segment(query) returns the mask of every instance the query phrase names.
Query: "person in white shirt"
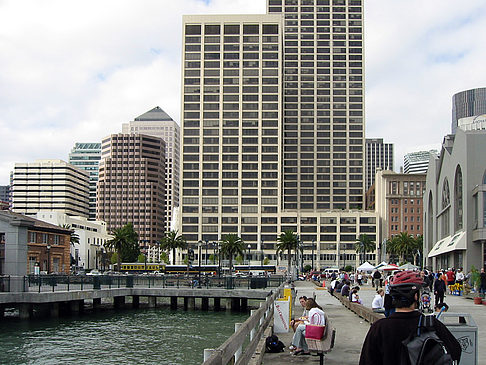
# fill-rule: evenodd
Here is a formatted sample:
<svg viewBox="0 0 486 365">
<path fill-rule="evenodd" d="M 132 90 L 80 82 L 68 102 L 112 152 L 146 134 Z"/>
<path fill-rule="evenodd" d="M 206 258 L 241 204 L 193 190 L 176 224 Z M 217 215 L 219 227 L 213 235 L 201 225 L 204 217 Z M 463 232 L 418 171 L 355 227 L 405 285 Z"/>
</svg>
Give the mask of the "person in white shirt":
<svg viewBox="0 0 486 365">
<path fill-rule="evenodd" d="M 384 313 L 385 311 L 384 304 L 384 300 L 383 298 L 384 294 L 384 290 L 382 289 L 378 289 L 376 294 L 372 302 L 372 310 L 375 312 L 380 313 Z"/>
<path fill-rule="evenodd" d="M 325 315 L 321 307 L 316 303 L 314 299 L 308 298 L 306 302 L 306 309 L 309 310 L 308 315 L 308 320 L 304 324 L 300 324 L 297 328 L 294 335 L 292 340 L 292 344 L 295 348 L 293 355 L 309 355 L 308 347 L 305 338 L 305 328 L 306 324 L 325 325 Z"/>
<path fill-rule="evenodd" d="M 459 268 L 456 273 L 455 278 L 456 283 L 461 284 L 462 284 L 465 278 L 465 276 L 461 268 Z"/>
</svg>

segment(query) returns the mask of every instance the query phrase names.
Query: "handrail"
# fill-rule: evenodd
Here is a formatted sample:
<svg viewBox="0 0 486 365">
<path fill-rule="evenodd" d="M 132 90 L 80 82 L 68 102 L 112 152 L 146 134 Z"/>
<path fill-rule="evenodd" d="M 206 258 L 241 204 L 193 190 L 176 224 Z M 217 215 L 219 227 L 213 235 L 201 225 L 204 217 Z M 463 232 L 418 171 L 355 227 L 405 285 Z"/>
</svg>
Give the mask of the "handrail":
<svg viewBox="0 0 486 365">
<path fill-rule="evenodd" d="M 255 352 L 258 343 L 264 331 L 268 326 L 273 317 L 273 305 L 275 301 L 279 296 L 284 284 L 281 284 L 276 290 L 265 302 L 261 304 L 260 308 L 253 313 L 238 329 L 235 333 L 231 336 L 220 346 L 216 349 L 211 349 L 204 351 L 211 354 L 203 363 L 203 365 L 225 365 L 231 362 L 235 359 L 235 365 L 247 364 Z M 238 353 L 249 334 L 251 336 L 249 343 L 241 354 Z"/>
</svg>

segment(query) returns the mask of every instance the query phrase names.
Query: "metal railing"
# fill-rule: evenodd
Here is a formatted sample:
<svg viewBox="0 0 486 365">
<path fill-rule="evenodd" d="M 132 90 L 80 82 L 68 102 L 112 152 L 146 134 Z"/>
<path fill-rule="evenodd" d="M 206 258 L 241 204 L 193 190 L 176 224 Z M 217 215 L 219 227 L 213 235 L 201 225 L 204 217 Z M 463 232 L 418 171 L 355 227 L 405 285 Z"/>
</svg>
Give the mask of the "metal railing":
<svg viewBox="0 0 486 365">
<path fill-rule="evenodd" d="M 196 290 L 201 288 L 248 289 L 263 289 L 269 287 L 279 287 L 284 281 L 284 277 L 277 276 L 273 277 L 250 277 L 246 278 L 236 277 L 189 277 L 182 275 L 165 275 L 161 276 L 151 275 L 104 275 L 82 276 L 60 275 L 29 275 L 24 277 L 24 290 L 32 292 L 44 292 L 90 290 L 120 288 L 142 287 L 147 288 L 192 288 Z M 5 291 L 9 291 L 9 280 L 8 279 Z"/>
<path fill-rule="evenodd" d="M 10 290 L 10 276 L 0 276 L 0 292 L 9 292 Z"/>
</svg>

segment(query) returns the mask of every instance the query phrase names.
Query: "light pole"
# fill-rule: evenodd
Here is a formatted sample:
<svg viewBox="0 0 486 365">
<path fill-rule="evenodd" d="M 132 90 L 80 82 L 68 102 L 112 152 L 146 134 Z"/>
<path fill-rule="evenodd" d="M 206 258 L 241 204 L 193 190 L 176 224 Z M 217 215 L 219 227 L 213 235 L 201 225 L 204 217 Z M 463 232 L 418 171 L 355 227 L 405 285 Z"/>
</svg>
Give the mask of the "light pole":
<svg viewBox="0 0 486 365">
<path fill-rule="evenodd" d="M 311 246 L 312 252 L 312 271 L 316 270 L 314 268 L 314 249 L 315 241 L 313 238 L 312 243 L 312 248 Z"/>
<path fill-rule="evenodd" d="M 198 287 L 200 287 L 201 283 L 201 248 L 202 240 L 198 241 Z"/>
<path fill-rule="evenodd" d="M 212 245 L 213 247 L 213 265 L 215 265 L 215 261 L 216 257 L 217 246 L 216 242 L 213 241 Z"/>
<path fill-rule="evenodd" d="M 265 240 L 261 239 L 261 245 L 260 250 L 261 248 L 260 252 L 261 250 L 260 254 L 261 266 L 263 266 L 263 262 L 264 250 L 263 252 L 264 246 L 264 241 Z"/>
<path fill-rule="evenodd" d="M 218 241 L 218 275 L 220 279 L 221 277 L 221 245 Z"/>
<path fill-rule="evenodd" d="M 249 244 L 247 245 L 248 251 L 248 274 L 250 274 L 250 269 L 251 265 L 250 260 L 250 256 L 251 244 Z"/>
<path fill-rule="evenodd" d="M 206 243 L 205 258 L 205 263 L 207 266 L 208 262 L 208 241 L 206 238 L 205 243 Z"/>
<path fill-rule="evenodd" d="M 46 248 L 47 252 L 47 274 L 51 273 L 50 272 L 50 255 L 51 245 L 47 244 Z"/>
</svg>

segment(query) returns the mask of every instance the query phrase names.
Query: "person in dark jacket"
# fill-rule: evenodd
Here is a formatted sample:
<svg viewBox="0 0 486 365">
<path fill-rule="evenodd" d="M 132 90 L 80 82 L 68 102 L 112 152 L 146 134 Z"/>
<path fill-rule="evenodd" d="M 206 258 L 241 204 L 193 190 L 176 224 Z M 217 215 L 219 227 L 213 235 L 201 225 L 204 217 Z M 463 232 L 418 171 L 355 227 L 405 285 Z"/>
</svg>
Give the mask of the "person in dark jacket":
<svg viewBox="0 0 486 365">
<path fill-rule="evenodd" d="M 396 312 L 389 317 L 377 321 L 372 324 L 365 339 L 362 349 L 360 358 L 359 365 L 384 365 L 397 364 L 404 355 L 402 352 L 403 348 L 402 342 L 418 329 L 419 318 L 423 315 L 417 310 L 421 291 L 424 282 L 418 273 L 411 271 L 404 271 L 395 275 L 391 284 L 391 293 Z M 461 356 L 461 346 L 445 325 L 434 317 L 433 322 L 434 328 L 437 335 L 443 342 L 448 352 L 451 356 L 453 360 L 459 361 Z"/>
<path fill-rule="evenodd" d="M 483 268 L 481 268 L 480 277 L 480 292 L 484 294 L 485 292 L 486 294 L 486 276 L 485 269 Z"/>
<path fill-rule="evenodd" d="M 441 303 L 444 301 L 444 297 L 446 289 L 446 285 L 442 278 L 442 277 L 439 276 L 438 280 L 437 278 L 434 284 L 434 288 L 435 304 Z"/>
<path fill-rule="evenodd" d="M 349 281 L 345 281 L 345 283 L 341 290 L 341 295 L 344 297 L 348 297 L 350 292 L 350 283 Z"/>
</svg>

